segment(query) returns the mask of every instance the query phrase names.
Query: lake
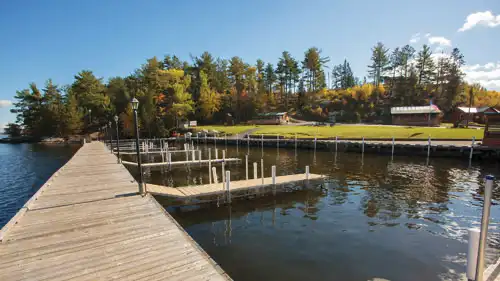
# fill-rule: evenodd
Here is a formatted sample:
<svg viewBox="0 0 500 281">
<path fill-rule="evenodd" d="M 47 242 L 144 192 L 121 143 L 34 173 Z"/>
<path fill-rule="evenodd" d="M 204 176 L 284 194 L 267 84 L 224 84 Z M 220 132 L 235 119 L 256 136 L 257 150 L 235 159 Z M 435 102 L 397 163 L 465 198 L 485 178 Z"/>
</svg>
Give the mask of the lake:
<svg viewBox="0 0 500 281">
<path fill-rule="evenodd" d="M 32 144 L 0 144 L 0 227 L 6 224 L 17 212 L 32 195 L 46 182 L 48 178 L 70 159 L 77 150 L 79 146 Z"/>
<path fill-rule="evenodd" d="M 456 280 L 464 277 L 467 246 L 467 228 L 479 225 L 482 207 L 483 177 L 488 174 L 499 175 L 497 162 L 473 162 L 470 168 L 468 161 L 457 159 L 431 158 L 428 164 L 426 158 L 406 156 L 391 157 L 372 154 L 338 153 L 327 151 L 316 152 L 305 150 L 298 151 L 272 148 L 264 148 L 265 176 L 271 175 L 271 165 L 277 165 L 277 175 L 304 172 L 305 165 L 310 165 L 311 173 L 329 175 L 328 179 L 304 189 L 250 200 L 241 199 L 233 202 L 231 206 L 212 204 L 188 207 L 171 207 L 168 200 L 157 198 L 186 230 L 231 277 L 238 280 L 370 280 L 377 278 L 392 280 Z M 208 182 L 208 167 L 195 165 L 161 172 L 161 168 L 145 169 L 147 182 L 172 186 L 194 185 Z M 500 190 L 495 182 L 487 257 L 489 262 L 498 258 L 499 238 L 498 234 Z M 245 164 L 226 165 L 231 172 L 231 181 L 245 178 Z M 225 157 L 244 157 L 248 148 L 229 146 Z M 249 150 L 250 168 L 253 162 L 260 162 L 262 151 L 256 147 Z M 186 160 L 185 153 L 179 153 L 172 160 Z M 145 157 L 144 162 L 155 160 Z M 203 158 L 209 157 L 205 149 Z M 225 146 L 218 143 L 219 150 Z"/>
</svg>

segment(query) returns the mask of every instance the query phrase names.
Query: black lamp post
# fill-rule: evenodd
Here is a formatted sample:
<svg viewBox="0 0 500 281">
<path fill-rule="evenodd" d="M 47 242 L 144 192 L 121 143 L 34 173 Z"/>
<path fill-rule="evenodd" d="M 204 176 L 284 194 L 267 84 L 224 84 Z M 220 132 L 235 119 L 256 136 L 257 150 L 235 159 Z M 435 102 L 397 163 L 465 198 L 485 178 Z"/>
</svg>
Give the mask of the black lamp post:
<svg viewBox="0 0 500 281">
<path fill-rule="evenodd" d="M 119 119 L 117 115 L 115 115 L 114 118 L 116 129 L 116 138 L 117 156 L 117 163 L 119 164 L 121 162 L 120 155 L 120 149 L 119 138 L 119 134 L 118 121 Z"/>
<path fill-rule="evenodd" d="M 139 146 L 139 131 L 137 117 L 137 110 L 139 105 L 139 101 L 135 98 L 133 98 L 131 102 L 134 114 L 135 135 L 136 137 L 136 150 L 138 167 L 139 177 L 139 183 L 138 181 L 139 187 L 139 193 L 142 194 L 144 193 L 143 182 L 143 178 L 141 162 L 141 158 Z"/>
<path fill-rule="evenodd" d="M 109 132 L 110 144 L 110 148 L 112 154 L 113 152 L 113 148 L 112 133 L 112 122 L 110 121 L 108 122 L 109 128 Z"/>
<path fill-rule="evenodd" d="M 91 123 L 92 125 L 91 118 L 91 109 L 88 110 L 89 120 L 88 129 L 90 135 L 91 129 Z"/>
</svg>

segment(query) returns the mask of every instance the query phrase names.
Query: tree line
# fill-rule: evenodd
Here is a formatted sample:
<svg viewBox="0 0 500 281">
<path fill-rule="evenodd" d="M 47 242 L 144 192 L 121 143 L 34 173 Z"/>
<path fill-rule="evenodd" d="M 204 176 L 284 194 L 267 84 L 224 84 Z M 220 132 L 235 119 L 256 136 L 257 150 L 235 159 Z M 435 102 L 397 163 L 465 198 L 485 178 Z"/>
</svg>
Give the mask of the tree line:
<svg viewBox="0 0 500 281">
<path fill-rule="evenodd" d="M 389 116 L 390 106 L 427 105 L 431 100 L 447 113 L 457 106 L 467 104 L 470 90 L 474 92 L 475 105 L 499 105 L 499 92 L 485 90 L 479 85 L 469 85 L 464 82 L 464 74 L 461 69 L 465 62 L 463 56 L 457 48 L 448 53 L 433 54 L 428 46 L 424 45 L 418 52 L 408 45 L 390 50 L 381 43 L 377 43 L 371 50 L 371 62 L 368 68 L 369 77 L 355 77 L 347 59 L 329 69 L 330 58 L 323 55 L 319 48 L 313 47 L 306 50 L 301 60 L 295 58 L 287 51 L 283 52 L 275 65 L 259 59 L 253 65 L 236 56 L 229 59 L 216 58 L 206 51 L 199 56 L 191 56 L 189 63 L 174 55 L 166 55 L 162 61 L 155 57 L 149 59 L 131 74 L 125 77 L 112 77 L 106 83 L 89 70 L 84 70 L 75 75 L 71 85 L 59 86 L 49 79 L 41 90 L 32 82 L 27 89 L 16 91 L 14 107 L 11 111 L 17 115 L 16 125 L 22 128 L 23 134 L 35 137 L 60 136 L 94 132 L 118 115 L 122 134 L 130 137 L 133 133 L 133 114 L 130 101 L 135 96 L 140 102 L 138 113 L 141 133 L 150 136 L 163 136 L 186 120 L 198 120 L 200 124 L 223 123 L 230 119 L 237 123 L 247 121 L 260 112 L 285 111 L 295 114 L 300 118 L 320 120 L 327 118 L 329 112 L 343 112 L 341 120 L 347 122 L 384 120 Z M 9 131 L 16 131 L 13 124 L 9 124 Z"/>
</svg>

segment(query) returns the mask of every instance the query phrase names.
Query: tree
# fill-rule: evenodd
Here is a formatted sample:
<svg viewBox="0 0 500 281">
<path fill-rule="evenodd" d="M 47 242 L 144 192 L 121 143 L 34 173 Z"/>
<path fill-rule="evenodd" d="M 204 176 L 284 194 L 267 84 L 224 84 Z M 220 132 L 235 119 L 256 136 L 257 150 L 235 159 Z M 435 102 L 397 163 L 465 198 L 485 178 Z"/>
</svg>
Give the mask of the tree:
<svg viewBox="0 0 500 281">
<path fill-rule="evenodd" d="M 209 88 L 207 75 L 203 72 L 205 71 L 200 71 L 200 76 L 201 82 L 199 91 L 200 97 L 198 103 L 198 108 L 201 114 L 202 120 L 210 121 L 212 118 L 214 113 L 218 111 L 220 107 L 220 98 L 218 94 L 213 90 Z"/>
<path fill-rule="evenodd" d="M 338 89 L 345 89 L 356 86 L 354 75 L 350 66 L 346 59 L 345 59 L 343 64 L 340 64 L 333 67 L 332 76 L 333 83 L 332 84 L 333 88 Z"/>
<path fill-rule="evenodd" d="M 64 129 L 65 107 L 62 96 L 58 87 L 54 84 L 50 78 L 46 83 L 45 87 L 43 90 L 41 120 L 41 127 L 43 131 L 43 136 L 57 136 L 59 137 L 64 135 Z"/>
<path fill-rule="evenodd" d="M 20 137 L 22 133 L 21 125 L 13 123 L 8 123 L 4 129 L 4 133 L 6 134 L 10 137 Z"/>
<path fill-rule="evenodd" d="M 433 82 L 434 68 L 435 68 L 433 60 L 431 56 L 432 52 L 430 51 L 430 47 L 424 44 L 422 49 L 418 54 L 416 60 L 416 68 L 418 72 L 418 85 L 431 83 Z"/>
<path fill-rule="evenodd" d="M 389 49 L 385 47 L 383 43 L 378 42 L 376 46 L 372 48 L 372 54 L 371 58 L 372 64 L 368 66 L 369 70 L 369 74 L 373 77 L 374 85 L 378 86 L 382 81 L 382 77 L 389 68 L 389 59 L 387 55 Z"/>
<path fill-rule="evenodd" d="M 313 92 L 325 86 L 325 80 L 324 73 L 322 69 L 325 64 L 330 61 L 329 57 L 322 57 L 321 55 L 322 51 L 315 47 L 311 47 L 305 52 L 305 56 L 303 61 L 302 66 L 305 71 L 305 78 L 307 82 L 309 91 Z"/>
<path fill-rule="evenodd" d="M 71 88 L 67 89 L 65 108 L 66 107 L 64 114 L 64 131 L 63 129 L 64 135 L 79 134 L 83 127 L 83 113 L 79 110 L 77 101 L 76 96 L 72 93 Z"/>
<path fill-rule="evenodd" d="M 110 101 L 109 97 L 105 95 L 106 91 L 105 85 L 102 82 L 102 78 L 97 78 L 92 71 L 84 70 L 75 75 L 75 80 L 71 86 L 71 90 L 77 100 L 79 108 L 83 109 L 86 113 L 90 109 L 92 113 L 91 127 L 95 124 L 102 125 L 107 123 L 111 115 L 110 112 Z M 96 130 L 94 126 L 91 130 Z"/>
<path fill-rule="evenodd" d="M 21 125 L 24 129 L 26 135 L 32 136 L 36 138 L 43 136 L 42 119 L 42 96 L 35 83 L 31 83 L 28 89 L 21 90 L 16 92 L 16 96 L 14 98 L 17 100 L 14 104 L 14 109 L 9 110 L 16 115 L 16 123 Z"/>
</svg>

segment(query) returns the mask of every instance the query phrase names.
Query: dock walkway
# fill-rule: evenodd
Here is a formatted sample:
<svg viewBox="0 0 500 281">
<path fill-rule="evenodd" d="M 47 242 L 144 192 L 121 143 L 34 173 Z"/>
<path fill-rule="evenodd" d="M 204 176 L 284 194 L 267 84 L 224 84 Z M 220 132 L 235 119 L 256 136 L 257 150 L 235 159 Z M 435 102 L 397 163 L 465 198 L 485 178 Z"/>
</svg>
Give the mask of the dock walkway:
<svg viewBox="0 0 500 281">
<path fill-rule="evenodd" d="M 155 200 L 151 195 L 142 196 L 137 194 L 137 184 L 124 166 L 116 164 L 116 158 L 100 143 L 91 143 L 83 146 L 60 170 L 56 172 L 3 228 L 0 232 L 0 280 L 117 280 L 226 280 L 230 279 Z"/>
<path fill-rule="evenodd" d="M 147 192 L 155 195 L 159 195 L 178 198 L 187 198 L 211 195 L 223 194 L 227 192 L 224 183 L 215 183 L 211 184 L 199 185 L 194 186 L 176 187 L 177 188 L 151 184 L 147 184 Z M 236 181 L 230 181 L 230 192 L 248 191 L 254 189 L 272 186 L 272 177 L 268 177 L 263 179 L 261 178 Z M 306 174 L 293 174 L 295 175 L 277 176 L 275 184 L 278 185 L 283 185 L 307 180 Z M 308 180 L 315 180 L 325 178 L 325 176 L 316 174 L 309 174 Z"/>
</svg>

